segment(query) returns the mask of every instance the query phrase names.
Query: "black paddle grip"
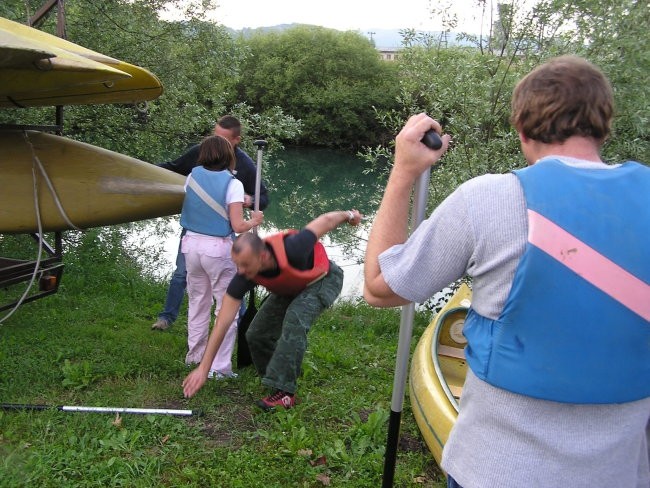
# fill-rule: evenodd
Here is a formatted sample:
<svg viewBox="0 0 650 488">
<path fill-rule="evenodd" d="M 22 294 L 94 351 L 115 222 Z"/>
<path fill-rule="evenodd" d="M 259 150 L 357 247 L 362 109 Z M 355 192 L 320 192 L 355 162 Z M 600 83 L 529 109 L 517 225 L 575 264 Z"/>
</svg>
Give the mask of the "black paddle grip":
<svg viewBox="0 0 650 488">
<path fill-rule="evenodd" d="M 421 141 L 424 144 L 431 149 L 436 150 L 440 149 L 442 146 L 442 141 L 440 137 L 437 132 L 430 128 L 425 134 Z"/>
</svg>

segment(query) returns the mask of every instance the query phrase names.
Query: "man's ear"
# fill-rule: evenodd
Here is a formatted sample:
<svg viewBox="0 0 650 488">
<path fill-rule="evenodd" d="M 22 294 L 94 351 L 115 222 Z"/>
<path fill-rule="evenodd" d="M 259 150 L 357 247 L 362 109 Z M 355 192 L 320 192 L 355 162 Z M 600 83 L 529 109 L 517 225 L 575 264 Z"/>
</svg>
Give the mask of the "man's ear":
<svg viewBox="0 0 650 488">
<path fill-rule="evenodd" d="M 517 132 L 518 132 L 519 139 L 522 144 L 529 142 L 530 139 L 521 131 L 518 130 Z"/>
<path fill-rule="evenodd" d="M 260 253 L 262 263 L 273 265 L 275 265 L 275 261 L 271 252 L 265 245 L 264 248 L 261 252 L 261 255 Z"/>
</svg>

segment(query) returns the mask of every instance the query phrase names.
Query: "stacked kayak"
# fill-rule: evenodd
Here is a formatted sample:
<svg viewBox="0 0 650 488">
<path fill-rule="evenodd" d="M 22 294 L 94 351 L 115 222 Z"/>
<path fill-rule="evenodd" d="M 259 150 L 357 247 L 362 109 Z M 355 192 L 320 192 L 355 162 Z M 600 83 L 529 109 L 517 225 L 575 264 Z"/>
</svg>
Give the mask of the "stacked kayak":
<svg viewBox="0 0 650 488">
<path fill-rule="evenodd" d="M 133 103 L 159 98 L 163 90 L 160 80 L 146 69 L 112 58 L 37 29 L 0 17 L 0 107 L 13 108 L 80 104 Z"/>
<path fill-rule="evenodd" d="M 58 231 L 116 224 L 180 213 L 184 196 L 184 177 L 128 156 L 63 137 L 9 125 L 0 128 L 0 233 L 31 233 L 43 231 Z M 0 18 L 0 109 L 87 104 L 121 103 L 130 104 L 156 99 L 163 91 L 160 80 L 146 69 L 107 56 L 45 32 L 4 18 Z"/>
<path fill-rule="evenodd" d="M 43 132 L 24 130 L 20 131 L 0 131 L 0 229 L 0 233 L 29 233 L 42 231 L 57 231 L 109 225 L 175 214 L 180 212 L 184 197 L 185 177 L 146 162 L 102 148 Z"/>
</svg>

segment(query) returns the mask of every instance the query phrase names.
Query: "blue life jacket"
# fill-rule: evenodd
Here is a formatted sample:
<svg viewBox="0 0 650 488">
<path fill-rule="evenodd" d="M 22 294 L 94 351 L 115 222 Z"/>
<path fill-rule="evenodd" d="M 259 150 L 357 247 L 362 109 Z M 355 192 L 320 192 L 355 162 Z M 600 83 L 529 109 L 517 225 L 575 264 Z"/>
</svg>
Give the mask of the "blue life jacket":
<svg viewBox="0 0 650 488">
<path fill-rule="evenodd" d="M 231 235 L 233 231 L 228 218 L 226 199 L 227 189 L 234 176 L 228 171 L 209 171 L 202 166 L 193 167 L 190 177 L 194 180 L 194 184 L 188 184 L 182 208 L 180 223 L 183 228 L 206 235 L 225 237 Z M 205 195 L 224 211 L 220 214 L 205 201 Z M 197 190 L 204 196 L 200 196 Z"/>
<path fill-rule="evenodd" d="M 528 242 L 517 268 L 510 293 L 499 318 L 493 321 L 470 310 L 463 331 L 468 341 L 466 356 L 472 371 L 486 382 L 509 391 L 541 399 L 578 404 L 603 404 L 629 402 L 650 396 L 650 168 L 630 161 L 615 169 L 596 170 L 572 167 L 553 159 L 545 159 L 528 168 L 514 171 L 523 188 L 528 214 Z"/>
</svg>

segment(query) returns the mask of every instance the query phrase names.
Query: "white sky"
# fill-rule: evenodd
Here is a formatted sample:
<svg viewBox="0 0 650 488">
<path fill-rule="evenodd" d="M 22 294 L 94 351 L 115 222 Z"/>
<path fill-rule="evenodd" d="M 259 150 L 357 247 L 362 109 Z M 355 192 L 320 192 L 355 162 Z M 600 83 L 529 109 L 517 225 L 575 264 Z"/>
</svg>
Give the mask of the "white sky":
<svg viewBox="0 0 650 488">
<path fill-rule="evenodd" d="M 455 31 L 478 32 L 482 12 L 477 0 L 373 0 L 321 0 L 317 1 L 303 0 L 217 0 L 219 6 L 210 17 L 218 23 L 234 29 L 263 27 L 284 24 L 298 23 L 315 25 L 342 30 L 358 30 L 364 32 L 370 29 L 398 29 L 411 28 L 421 31 L 432 31 L 441 30 L 441 15 L 432 16 L 431 9 L 445 7 L 448 13 L 456 13 L 459 23 Z"/>
</svg>

